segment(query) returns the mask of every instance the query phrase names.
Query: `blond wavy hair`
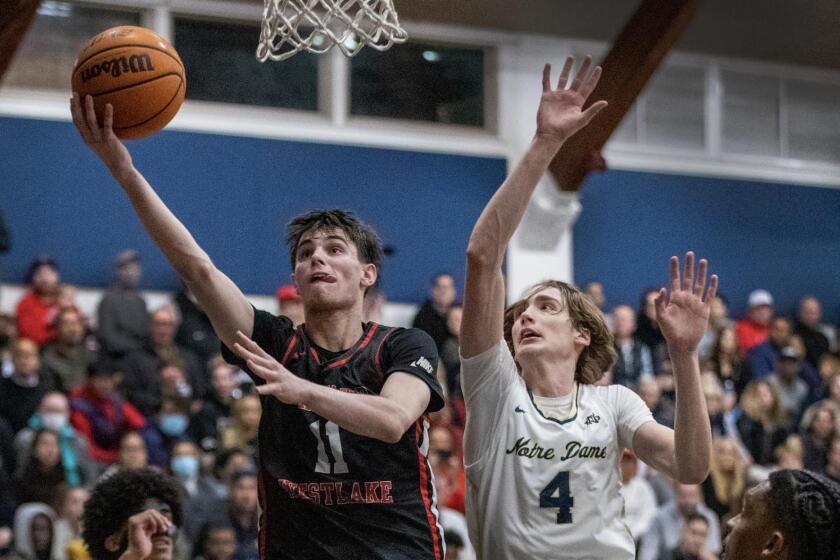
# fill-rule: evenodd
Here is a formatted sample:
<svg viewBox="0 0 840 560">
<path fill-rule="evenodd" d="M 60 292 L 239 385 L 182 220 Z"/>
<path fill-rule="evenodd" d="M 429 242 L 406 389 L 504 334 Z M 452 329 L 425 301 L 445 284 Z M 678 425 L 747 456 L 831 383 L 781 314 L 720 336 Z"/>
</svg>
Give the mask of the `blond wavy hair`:
<svg viewBox="0 0 840 560">
<path fill-rule="evenodd" d="M 576 363 L 575 380 L 582 384 L 594 384 L 603 376 L 605 371 L 612 367 L 616 359 L 616 352 L 614 348 L 613 336 L 607 327 L 603 313 L 587 295 L 574 286 L 564 282 L 553 280 L 548 280 L 539 283 L 528 289 L 523 298 L 507 307 L 504 314 L 504 337 L 510 351 L 515 360 L 515 351 L 512 336 L 513 325 L 518 317 L 527 307 L 529 299 L 540 291 L 549 288 L 554 288 L 558 290 L 575 329 L 588 331 L 591 343 L 583 349 Z"/>
</svg>

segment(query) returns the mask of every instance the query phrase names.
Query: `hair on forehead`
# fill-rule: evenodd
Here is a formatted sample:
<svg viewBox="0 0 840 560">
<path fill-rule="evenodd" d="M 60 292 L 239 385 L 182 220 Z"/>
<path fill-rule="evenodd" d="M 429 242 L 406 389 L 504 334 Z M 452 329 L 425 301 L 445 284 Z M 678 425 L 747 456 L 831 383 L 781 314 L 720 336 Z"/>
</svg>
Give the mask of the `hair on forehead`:
<svg viewBox="0 0 840 560">
<path fill-rule="evenodd" d="M 381 242 L 375 231 L 371 226 L 357 218 L 352 212 L 336 209 L 329 210 L 317 210 L 298 215 L 290 221 L 287 227 L 286 239 L 290 254 L 291 267 L 294 271 L 298 247 L 305 234 L 320 232 L 342 232 L 348 241 L 356 247 L 359 261 L 366 264 L 374 264 L 379 270 L 383 251 Z"/>
</svg>

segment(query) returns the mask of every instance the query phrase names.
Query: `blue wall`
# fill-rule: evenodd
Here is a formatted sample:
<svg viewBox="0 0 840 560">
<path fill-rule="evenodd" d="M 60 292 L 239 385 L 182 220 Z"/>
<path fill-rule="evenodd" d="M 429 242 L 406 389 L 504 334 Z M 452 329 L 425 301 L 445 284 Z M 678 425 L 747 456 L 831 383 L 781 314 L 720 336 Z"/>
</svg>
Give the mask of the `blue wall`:
<svg viewBox="0 0 840 560">
<path fill-rule="evenodd" d="M 575 227 L 574 239 L 575 279 L 581 285 L 594 279 L 604 283 L 609 307 L 623 302 L 637 306 L 642 287 L 667 285 L 668 277 L 667 261 L 671 254 L 683 255 L 688 248 L 709 259 L 713 270 L 721 276 L 721 292 L 729 298 L 731 310 L 742 312 L 749 291 L 758 287 L 768 289 L 776 298 L 778 310 L 784 313 L 793 311 L 799 298 L 812 293 L 823 300 L 825 317 L 835 322 L 840 321 L 840 190 L 732 180 L 630 172 L 609 171 L 590 178 L 581 192 L 583 211 Z"/>
<path fill-rule="evenodd" d="M 149 139 L 127 143 L 137 166 L 212 258 L 245 292 L 271 294 L 291 273 L 284 241 L 284 226 L 292 216 L 309 209 L 337 207 L 354 210 L 377 229 L 385 242 L 398 250 L 384 262 L 384 288 L 394 301 L 422 301 L 431 275 L 442 270 L 452 271 L 462 287 L 465 245 L 472 227 L 485 203 L 505 176 L 506 161 L 496 159 L 165 131 Z M 105 287 L 112 282 L 111 260 L 119 250 L 132 246 L 141 252 L 145 266 L 144 287 L 170 289 L 178 286 L 175 274 L 144 231 L 125 196 L 95 156 L 85 147 L 70 123 L 0 117 L 0 206 L 12 235 L 13 251 L 0 256 L 0 281 L 20 282 L 28 261 L 38 253 L 58 256 L 64 282 Z"/>
</svg>

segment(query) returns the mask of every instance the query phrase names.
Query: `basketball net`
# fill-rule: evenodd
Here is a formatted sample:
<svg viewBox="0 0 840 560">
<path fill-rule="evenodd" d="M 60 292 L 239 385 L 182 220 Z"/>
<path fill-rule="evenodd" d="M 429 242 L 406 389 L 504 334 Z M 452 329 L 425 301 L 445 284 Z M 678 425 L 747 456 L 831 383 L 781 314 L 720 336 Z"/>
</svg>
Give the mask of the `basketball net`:
<svg viewBox="0 0 840 560">
<path fill-rule="evenodd" d="M 366 45 L 380 51 L 386 50 L 396 43 L 404 43 L 408 35 L 400 25 L 392 0 L 264 0 L 263 22 L 256 56 L 262 63 L 269 59 L 277 61 L 284 60 L 302 51 L 321 54 L 337 45 L 347 57 L 353 57 Z"/>
</svg>

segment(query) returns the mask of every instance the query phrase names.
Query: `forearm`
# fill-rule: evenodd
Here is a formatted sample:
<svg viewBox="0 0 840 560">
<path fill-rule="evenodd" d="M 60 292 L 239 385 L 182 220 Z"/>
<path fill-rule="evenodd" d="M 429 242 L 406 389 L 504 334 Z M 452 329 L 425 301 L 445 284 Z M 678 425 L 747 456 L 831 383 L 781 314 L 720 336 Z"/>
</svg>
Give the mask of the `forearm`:
<svg viewBox="0 0 840 560">
<path fill-rule="evenodd" d="M 522 218 L 535 188 L 563 143 L 555 139 L 547 139 L 535 136 L 524 156 L 494 195 L 481 214 L 472 232 L 468 247 L 468 256 L 490 261 L 495 266 L 500 266 L 507 246 Z"/>
<path fill-rule="evenodd" d="M 124 190 L 146 230 L 180 276 L 188 283 L 199 279 L 202 271 L 206 271 L 212 264 L 208 256 L 200 247 L 187 229 L 167 207 L 141 173 L 132 166 L 126 169 L 111 170 L 114 176 Z"/>
<path fill-rule="evenodd" d="M 328 420 L 333 422 L 343 429 L 353 433 L 391 443 L 396 443 L 416 419 L 407 417 L 404 410 L 394 402 L 378 395 L 368 395 L 345 392 L 312 383 L 308 385 L 304 401 L 302 405 Z"/>
<path fill-rule="evenodd" d="M 675 474 L 681 483 L 699 483 L 707 477 L 711 452 L 711 428 L 702 387 L 697 353 L 680 351 L 669 348 L 674 373 L 676 393 L 676 406 L 674 435 L 675 447 Z"/>
</svg>

